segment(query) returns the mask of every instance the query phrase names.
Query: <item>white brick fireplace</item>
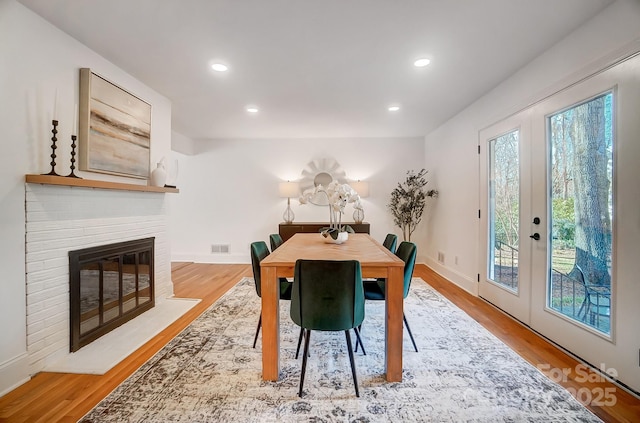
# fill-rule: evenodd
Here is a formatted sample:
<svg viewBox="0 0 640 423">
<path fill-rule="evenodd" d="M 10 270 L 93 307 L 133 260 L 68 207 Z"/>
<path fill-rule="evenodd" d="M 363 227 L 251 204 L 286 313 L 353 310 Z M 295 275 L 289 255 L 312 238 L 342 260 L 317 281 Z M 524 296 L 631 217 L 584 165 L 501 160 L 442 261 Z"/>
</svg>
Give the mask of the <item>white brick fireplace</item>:
<svg viewBox="0 0 640 423">
<path fill-rule="evenodd" d="M 174 294 L 171 279 L 170 253 L 168 244 L 165 193 L 159 193 L 34 184 L 26 183 L 26 236 L 27 350 L 31 374 L 44 370 L 48 365 L 69 354 L 70 330 L 69 278 L 69 251 L 118 242 L 155 236 L 155 300 L 158 304 Z"/>
</svg>

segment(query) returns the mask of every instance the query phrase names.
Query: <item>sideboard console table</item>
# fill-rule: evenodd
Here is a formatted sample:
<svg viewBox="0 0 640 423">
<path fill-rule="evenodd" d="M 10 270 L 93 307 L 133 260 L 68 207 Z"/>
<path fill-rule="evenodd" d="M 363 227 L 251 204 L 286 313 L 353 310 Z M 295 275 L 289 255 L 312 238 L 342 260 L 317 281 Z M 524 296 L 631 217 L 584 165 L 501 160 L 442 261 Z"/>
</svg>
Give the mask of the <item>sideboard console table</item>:
<svg viewBox="0 0 640 423">
<path fill-rule="evenodd" d="M 330 223 L 324 222 L 295 222 L 291 223 L 279 223 L 279 233 L 283 240 L 286 241 L 296 233 L 319 233 L 320 229 L 324 227 L 328 227 Z M 357 233 L 370 233 L 370 224 L 366 222 L 358 223 L 343 222 L 342 225 L 349 225 Z"/>
</svg>

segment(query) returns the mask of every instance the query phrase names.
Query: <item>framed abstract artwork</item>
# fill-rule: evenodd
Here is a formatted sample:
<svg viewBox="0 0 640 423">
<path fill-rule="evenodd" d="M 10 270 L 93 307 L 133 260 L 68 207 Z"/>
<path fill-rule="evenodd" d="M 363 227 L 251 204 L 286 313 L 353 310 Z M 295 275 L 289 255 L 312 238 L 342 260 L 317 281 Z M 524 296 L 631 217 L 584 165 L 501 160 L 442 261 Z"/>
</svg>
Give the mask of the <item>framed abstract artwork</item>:
<svg viewBox="0 0 640 423">
<path fill-rule="evenodd" d="M 143 179 L 148 179 L 150 172 L 151 110 L 151 105 L 94 73 L 88 68 L 80 68 L 79 143 L 79 170 L 111 174 Z"/>
</svg>

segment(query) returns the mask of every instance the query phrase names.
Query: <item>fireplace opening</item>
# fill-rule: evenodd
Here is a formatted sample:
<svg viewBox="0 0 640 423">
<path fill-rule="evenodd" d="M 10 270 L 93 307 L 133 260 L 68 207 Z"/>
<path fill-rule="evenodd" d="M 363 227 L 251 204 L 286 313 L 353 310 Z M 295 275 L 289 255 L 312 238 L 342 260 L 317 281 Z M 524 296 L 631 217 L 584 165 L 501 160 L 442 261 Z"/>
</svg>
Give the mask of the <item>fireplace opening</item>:
<svg viewBox="0 0 640 423">
<path fill-rule="evenodd" d="M 154 245 L 155 237 L 88 248 L 69 252 L 70 280 L 70 351 L 74 352 L 98 338 L 151 308 L 155 305 L 154 290 Z"/>
</svg>

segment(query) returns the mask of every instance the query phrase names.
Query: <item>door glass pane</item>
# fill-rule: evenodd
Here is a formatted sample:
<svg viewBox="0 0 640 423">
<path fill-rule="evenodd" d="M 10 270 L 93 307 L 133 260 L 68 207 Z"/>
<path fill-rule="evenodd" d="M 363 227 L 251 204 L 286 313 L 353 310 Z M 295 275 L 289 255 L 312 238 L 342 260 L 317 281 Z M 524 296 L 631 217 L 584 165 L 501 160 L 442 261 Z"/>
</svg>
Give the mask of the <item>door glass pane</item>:
<svg viewBox="0 0 640 423">
<path fill-rule="evenodd" d="M 519 162 L 519 131 L 516 130 L 489 141 L 489 248 L 488 271 L 489 279 L 517 293 L 518 285 L 518 253 L 519 243 L 520 185 Z"/>
<path fill-rule="evenodd" d="M 591 100 L 554 114 L 548 118 L 548 139 L 551 163 L 548 176 L 551 199 L 550 273 L 548 295 L 548 306 L 569 317 L 592 327 L 606 334 L 610 334 L 611 293 L 612 210 L 613 149 L 613 94 L 609 92 Z"/>
</svg>

